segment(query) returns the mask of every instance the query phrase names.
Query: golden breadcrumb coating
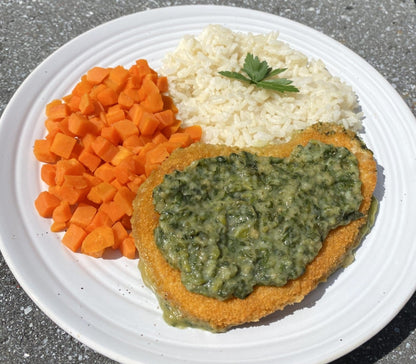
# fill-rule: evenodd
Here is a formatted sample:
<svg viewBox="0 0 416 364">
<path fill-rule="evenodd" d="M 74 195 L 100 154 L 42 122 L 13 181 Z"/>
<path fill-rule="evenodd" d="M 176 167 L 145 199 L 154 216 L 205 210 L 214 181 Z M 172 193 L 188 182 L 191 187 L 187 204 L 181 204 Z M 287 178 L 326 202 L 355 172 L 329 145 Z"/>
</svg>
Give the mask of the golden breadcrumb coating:
<svg viewBox="0 0 416 364">
<path fill-rule="evenodd" d="M 365 216 L 345 226 L 338 227 L 330 232 L 317 256 L 307 267 L 303 275 L 281 287 L 257 286 L 251 294 L 243 299 L 233 298 L 222 301 L 188 291 L 181 282 L 180 272 L 169 265 L 155 244 L 153 232 L 158 223 L 159 214 L 154 209 L 152 194 L 154 188 L 163 181 L 164 175 L 176 170 L 182 170 L 194 160 L 221 155 L 228 155 L 241 149 L 234 147 L 196 143 L 185 149 L 178 149 L 143 183 L 133 204 L 134 210 L 132 221 L 133 232 L 140 257 L 146 268 L 147 277 L 151 282 L 158 296 L 190 320 L 204 323 L 214 331 L 223 331 L 233 326 L 256 321 L 290 304 L 299 302 L 321 282 L 326 280 L 331 273 L 342 265 L 358 242 L 360 229 L 366 222 L 377 178 L 376 163 L 371 152 L 355 134 L 339 126 L 319 123 L 305 130 L 295 133 L 288 143 L 263 147 L 245 149 L 260 155 L 282 157 L 287 157 L 298 144 L 305 145 L 312 139 L 336 146 L 345 146 L 358 158 L 363 199 L 360 210 Z"/>
</svg>

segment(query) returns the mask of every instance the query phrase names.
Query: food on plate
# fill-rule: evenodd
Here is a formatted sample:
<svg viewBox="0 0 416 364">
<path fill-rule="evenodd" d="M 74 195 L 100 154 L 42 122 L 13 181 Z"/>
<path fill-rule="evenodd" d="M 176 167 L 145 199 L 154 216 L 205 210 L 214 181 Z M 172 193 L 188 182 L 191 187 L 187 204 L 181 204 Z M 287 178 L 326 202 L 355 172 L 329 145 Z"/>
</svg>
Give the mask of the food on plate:
<svg viewBox="0 0 416 364">
<path fill-rule="evenodd" d="M 242 147 L 255 145 L 259 146 L 288 140 L 294 130 L 303 129 L 319 121 L 336 123 L 354 131 L 360 130 L 362 117 L 356 96 L 351 87 L 329 72 L 322 61 L 311 59 L 279 39 L 277 33 L 259 34 L 236 32 L 219 25 L 209 25 L 198 36 L 188 35 L 183 38 L 175 50 L 165 56 L 160 73 L 168 77 L 170 92 L 178 109 L 178 116 L 186 127 L 195 124 L 201 125 L 204 131 L 202 141 L 214 144 L 236 145 Z M 278 93 L 222 76 L 219 71 L 240 72 L 248 53 L 257 56 L 273 68 L 287 68 L 278 76 L 291 80 L 300 92 Z"/>
<path fill-rule="evenodd" d="M 255 321 L 288 305 L 299 302 L 321 282 L 350 259 L 351 253 L 372 221 L 373 195 L 377 177 L 376 166 L 372 153 L 354 133 L 334 124 L 318 123 L 302 131 L 295 132 L 289 141 L 282 144 L 245 148 L 197 143 L 187 148 L 177 150 L 139 187 L 137 196 L 133 203 L 132 230 L 140 257 L 139 264 L 144 281 L 153 289 L 163 309 L 165 320 L 176 326 L 194 326 L 216 331 L 223 331 L 233 326 Z"/>
<path fill-rule="evenodd" d="M 176 116 L 177 109 L 168 93 L 168 80 L 152 69 L 144 59 L 140 59 L 128 69 L 121 66 L 104 68 L 96 67 L 89 70 L 76 85 L 70 94 L 59 100 L 52 101 L 46 107 L 46 137 L 35 141 L 33 151 L 36 158 L 44 163 L 41 167 L 41 180 L 47 184 L 47 190 L 40 192 L 35 201 L 35 206 L 40 216 L 52 219 L 51 231 L 56 232 L 65 231 L 61 240 L 69 249 L 100 258 L 106 249 L 119 249 L 124 256 L 134 259 L 136 251 L 131 233 L 130 218 L 132 214 L 132 202 L 139 186 L 155 168 L 177 148 L 187 146 L 200 139 L 202 131 L 198 124 L 182 129 L 181 122 Z"/>
</svg>

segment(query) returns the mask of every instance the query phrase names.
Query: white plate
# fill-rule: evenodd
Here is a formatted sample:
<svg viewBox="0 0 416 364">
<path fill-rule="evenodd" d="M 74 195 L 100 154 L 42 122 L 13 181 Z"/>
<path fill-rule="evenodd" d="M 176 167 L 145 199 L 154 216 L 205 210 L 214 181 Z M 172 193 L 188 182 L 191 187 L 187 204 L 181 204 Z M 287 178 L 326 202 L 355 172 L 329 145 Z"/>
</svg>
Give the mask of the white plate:
<svg viewBox="0 0 416 364">
<path fill-rule="evenodd" d="M 1 182 L 1 250 L 14 275 L 36 304 L 63 329 L 98 352 L 121 362 L 195 363 L 234 362 L 314 363 L 332 360 L 352 350 L 374 335 L 396 315 L 415 290 L 416 262 L 416 188 L 416 129 L 415 118 L 397 93 L 378 73 L 361 58 L 337 42 L 310 28 L 280 17 L 246 9 L 210 6 L 186 6 L 152 10 L 124 17 L 98 27 L 74 39 L 45 60 L 27 79 L 13 97 L 3 115 L 0 125 L 0 141 L 2 148 L 0 168 Z M 158 69 L 164 53 L 174 48 L 185 33 L 198 33 L 209 23 L 217 23 L 239 31 L 264 32 L 279 31 L 283 40 L 312 57 L 323 59 L 330 71 L 353 86 L 359 97 L 365 117 L 364 140 L 374 152 L 379 166 L 379 181 L 376 194 L 381 204 L 375 227 L 358 250 L 355 262 L 323 284 L 302 303 L 275 314 L 257 324 L 237 328 L 223 334 L 214 334 L 200 330 L 171 328 L 164 323 L 156 299 L 143 285 L 137 266 L 137 261 L 124 259 L 95 259 L 70 252 L 60 244 L 58 236 L 49 232 L 50 222 L 39 217 L 34 210 L 33 201 L 43 187 L 40 181 L 39 164 L 32 155 L 33 140 L 44 137 L 44 105 L 51 100 L 66 95 L 85 72 L 94 65 L 111 66 L 120 64 L 130 66 L 137 58 L 147 58 L 153 68 Z"/>
</svg>

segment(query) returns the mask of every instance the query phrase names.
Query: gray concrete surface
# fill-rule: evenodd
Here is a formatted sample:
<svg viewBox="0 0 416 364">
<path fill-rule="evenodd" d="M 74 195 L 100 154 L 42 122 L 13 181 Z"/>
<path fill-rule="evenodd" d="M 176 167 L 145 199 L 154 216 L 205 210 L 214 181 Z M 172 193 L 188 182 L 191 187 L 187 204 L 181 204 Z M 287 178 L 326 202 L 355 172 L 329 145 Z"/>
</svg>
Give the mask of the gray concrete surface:
<svg viewBox="0 0 416 364">
<path fill-rule="evenodd" d="M 331 36 L 357 53 L 373 66 L 393 85 L 412 111 L 416 115 L 416 2 L 408 0 L 371 0 L 367 1 L 339 0 L 288 0 L 184 1 L 154 0 L 148 1 L 122 0 L 83 1 L 71 0 L 62 1 L 46 0 L 1 0 L 0 8 L 0 115 L 15 91 L 34 68 L 55 50 L 78 35 L 98 25 L 121 16 L 157 7 L 190 4 L 211 4 L 237 6 L 265 11 L 300 22 Z M 28 297 L 10 271 L 0 255 L 0 363 L 112 363 L 113 361 L 102 356 L 76 340 L 53 323 Z M 410 300 L 396 317 L 379 333 L 354 351 L 335 361 L 336 364 L 359 363 L 401 363 L 405 364 L 416 363 L 416 294 Z"/>
</svg>

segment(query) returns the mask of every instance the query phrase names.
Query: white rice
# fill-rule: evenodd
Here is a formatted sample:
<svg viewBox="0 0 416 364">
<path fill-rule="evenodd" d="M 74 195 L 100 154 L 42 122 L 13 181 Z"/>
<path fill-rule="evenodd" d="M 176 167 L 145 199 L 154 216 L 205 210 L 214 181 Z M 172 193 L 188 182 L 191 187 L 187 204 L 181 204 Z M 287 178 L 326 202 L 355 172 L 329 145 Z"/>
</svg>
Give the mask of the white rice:
<svg viewBox="0 0 416 364">
<path fill-rule="evenodd" d="M 329 73 L 321 60 L 309 60 L 305 55 L 279 40 L 277 32 L 259 35 L 235 32 L 218 25 L 210 25 L 204 29 L 199 36 L 185 36 L 176 49 L 165 57 L 160 73 L 168 75 L 170 92 L 179 111 L 178 116 L 184 126 L 198 124 L 203 127 L 203 142 L 215 144 L 236 145 L 240 147 L 282 142 L 288 139 L 294 130 L 302 129 L 317 122 L 334 122 L 356 131 L 361 128 L 361 113 L 357 112 L 358 108 L 357 98 L 351 87 Z M 241 72 L 247 53 L 251 53 L 274 68 L 288 68 L 278 76 L 292 80 L 294 85 L 299 89 L 299 93 L 280 93 L 269 90 L 260 89 L 255 86 L 221 76 L 218 72 L 222 70 Z"/>
</svg>

